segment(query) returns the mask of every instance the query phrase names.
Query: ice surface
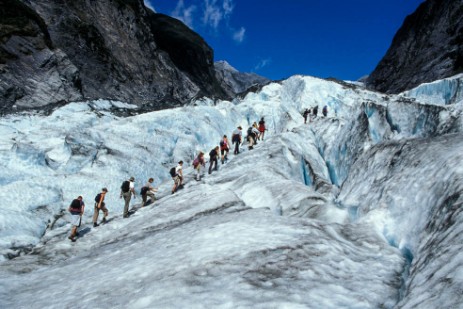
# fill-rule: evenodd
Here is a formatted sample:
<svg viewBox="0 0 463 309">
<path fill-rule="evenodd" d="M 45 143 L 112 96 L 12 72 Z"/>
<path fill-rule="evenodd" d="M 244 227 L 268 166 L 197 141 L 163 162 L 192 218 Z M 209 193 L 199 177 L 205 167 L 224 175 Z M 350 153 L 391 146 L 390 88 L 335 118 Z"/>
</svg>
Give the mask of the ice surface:
<svg viewBox="0 0 463 309">
<path fill-rule="evenodd" d="M 0 194 L 4 205 L 0 210 L 0 249 L 4 259 L 0 266 L 0 307 L 79 308 L 432 308 L 459 307 L 462 302 L 462 235 L 461 199 L 462 183 L 461 101 L 429 102 L 417 97 L 421 90 L 392 96 L 368 91 L 351 83 L 342 83 L 295 75 L 284 82 L 268 84 L 258 93 L 250 93 L 242 100 L 216 102 L 204 99 L 185 107 L 121 118 L 111 112 L 118 109 L 136 109 L 132 104 L 108 101 L 78 102 L 59 108 L 50 115 L 30 114 L 13 115 L 2 118 L 0 125 L 0 160 L 2 167 Z M 251 151 L 244 142 L 240 155 L 229 155 L 229 161 L 198 182 L 193 179 L 192 160 L 199 151 L 208 152 L 239 125 L 245 130 L 261 117 L 265 118 L 268 130 L 265 138 Z M 128 219 L 122 219 L 123 202 L 119 198 L 120 184 L 130 176 L 135 176 L 137 193 L 150 176 L 159 190 L 155 205 L 140 209 Z M 87 206 L 80 238 L 73 244 L 67 238 L 70 228 L 66 208 L 77 195 L 83 195 Z M 103 186 L 108 188 L 109 224 L 92 228 L 93 198 Z M 171 196 L 172 181 L 167 171 L 180 160 L 185 161 L 186 187 Z M 424 87 L 428 93 L 459 97 L 449 84 L 461 83 L 461 76 Z M 318 117 L 304 126 L 301 111 L 316 106 L 328 105 L 329 117 Z M 131 205 L 139 207 L 138 197 Z"/>
</svg>

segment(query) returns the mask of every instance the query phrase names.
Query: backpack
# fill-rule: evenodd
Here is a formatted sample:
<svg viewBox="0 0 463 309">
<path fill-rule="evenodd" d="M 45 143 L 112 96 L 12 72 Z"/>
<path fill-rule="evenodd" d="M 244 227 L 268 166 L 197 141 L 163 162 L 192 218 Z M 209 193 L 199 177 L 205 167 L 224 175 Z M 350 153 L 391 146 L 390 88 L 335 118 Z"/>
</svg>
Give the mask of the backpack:
<svg viewBox="0 0 463 309">
<path fill-rule="evenodd" d="M 126 180 L 126 181 L 123 182 L 121 186 L 121 188 L 122 192 L 127 193 L 125 192 L 129 192 L 130 188 L 130 182 Z"/>
<path fill-rule="evenodd" d="M 140 191 L 140 195 L 146 195 L 146 194 L 149 189 L 149 187 L 145 186 L 143 186 Z"/>
<path fill-rule="evenodd" d="M 225 144 L 223 140 L 221 140 L 219 144 L 221 148 L 224 147 Z"/>
<path fill-rule="evenodd" d="M 176 171 L 176 167 L 172 167 L 169 172 L 172 178 L 173 178 L 177 175 Z"/>
<path fill-rule="evenodd" d="M 252 127 L 249 127 L 247 131 L 247 134 L 248 136 L 253 135 Z"/>
<path fill-rule="evenodd" d="M 200 163 L 198 158 L 195 158 L 193 162 L 193 166 L 196 168 Z"/>
<path fill-rule="evenodd" d="M 101 198 L 101 193 L 98 193 L 95 198 L 95 202 L 98 203 L 100 202 Z"/>
<path fill-rule="evenodd" d="M 78 199 L 74 199 L 71 204 L 70 206 L 71 210 L 80 210 L 81 208 L 81 203 Z"/>
</svg>

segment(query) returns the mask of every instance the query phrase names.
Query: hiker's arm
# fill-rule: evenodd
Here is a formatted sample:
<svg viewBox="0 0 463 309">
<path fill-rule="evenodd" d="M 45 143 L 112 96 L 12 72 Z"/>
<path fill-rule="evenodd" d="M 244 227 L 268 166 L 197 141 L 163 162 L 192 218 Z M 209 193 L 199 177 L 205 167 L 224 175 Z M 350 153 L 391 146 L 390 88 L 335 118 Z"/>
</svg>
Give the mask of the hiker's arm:
<svg viewBox="0 0 463 309">
<path fill-rule="evenodd" d="M 81 217 L 84 213 L 85 208 L 85 204 L 82 204 L 81 211 L 81 215 L 80 213 Z"/>
</svg>

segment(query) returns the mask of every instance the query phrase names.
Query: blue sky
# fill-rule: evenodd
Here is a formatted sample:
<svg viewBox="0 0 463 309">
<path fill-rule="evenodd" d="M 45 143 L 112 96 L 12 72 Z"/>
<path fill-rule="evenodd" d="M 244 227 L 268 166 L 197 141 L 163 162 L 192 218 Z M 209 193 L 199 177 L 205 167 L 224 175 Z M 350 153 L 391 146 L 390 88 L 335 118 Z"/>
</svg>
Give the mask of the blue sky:
<svg viewBox="0 0 463 309">
<path fill-rule="evenodd" d="M 412 14 L 423 0 L 253 0 L 145 0 L 145 4 L 149 5 L 158 12 L 178 18 L 203 37 L 214 50 L 215 61 L 225 60 L 241 72 L 253 72 L 271 79 L 282 79 L 297 74 L 310 75 L 324 78 L 331 77 L 347 80 L 355 80 L 372 72 L 391 44 L 393 37 L 407 15 Z"/>
</svg>

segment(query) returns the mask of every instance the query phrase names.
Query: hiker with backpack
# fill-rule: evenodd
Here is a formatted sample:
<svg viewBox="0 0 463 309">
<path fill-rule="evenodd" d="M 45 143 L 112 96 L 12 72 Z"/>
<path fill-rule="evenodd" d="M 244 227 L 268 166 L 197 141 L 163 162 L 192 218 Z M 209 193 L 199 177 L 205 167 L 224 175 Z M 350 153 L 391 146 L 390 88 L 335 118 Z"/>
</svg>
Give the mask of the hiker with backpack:
<svg viewBox="0 0 463 309">
<path fill-rule="evenodd" d="M 213 173 L 212 172 L 212 167 L 214 164 L 214 170 L 217 171 L 218 169 L 218 162 L 219 150 L 219 146 L 216 146 L 215 148 L 210 151 L 209 156 L 210 156 L 209 163 L 209 174 Z"/>
<path fill-rule="evenodd" d="M 266 130 L 265 121 L 264 122 L 264 118 L 263 116 L 259 122 L 258 130 L 259 132 L 258 138 L 263 141 L 264 139 L 264 134 Z"/>
<path fill-rule="evenodd" d="M 304 113 L 303 111 L 304 124 L 308 123 L 307 122 L 307 117 L 308 117 L 310 113 L 309 109 L 305 109 Z"/>
<path fill-rule="evenodd" d="M 328 109 L 326 105 L 325 105 L 322 110 L 322 113 L 324 117 L 327 117 L 328 111 Z"/>
<path fill-rule="evenodd" d="M 134 177 L 130 177 L 130 179 L 123 182 L 121 186 L 120 198 L 124 198 L 125 203 L 124 205 L 123 218 L 128 218 L 129 216 L 129 209 L 130 201 L 133 194 L 134 200 L 136 197 L 134 182 L 135 181 Z"/>
<path fill-rule="evenodd" d="M 318 113 L 318 106 L 315 106 L 313 109 L 313 118 L 316 118 Z"/>
<path fill-rule="evenodd" d="M 142 198 L 142 207 L 143 207 L 147 204 L 147 200 L 149 196 L 152 204 L 156 199 L 155 195 L 154 193 L 158 191 L 156 187 L 155 189 L 152 185 L 152 184 L 154 180 L 153 178 L 149 178 L 148 182 L 141 188 L 140 193 L 140 194 Z"/>
<path fill-rule="evenodd" d="M 100 225 L 97 222 L 99 215 L 99 211 L 102 210 L 104 215 L 103 219 L 102 219 L 101 223 L 105 223 L 107 222 L 106 217 L 107 217 L 109 213 L 104 201 L 106 193 L 108 192 L 107 188 L 102 188 L 102 192 L 97 194 L 95 198 L 94 212 L 93 217 L 93 227 L 96 227 Z"/>
<path fill-rule="evenodd" d="M 193 166 L 196 172 L 196 177 L 194 178 L 198 181 L 200 181 L 200 175 L 201 167 L 204 167 L 205 165 L 204 154 L 201 150 L 198 155 L 193 161 Z"/>
<path fill-rule="evenodd" d="M 78 234 L 77 228 L 80 227 L 83 213 L 84 213 L 85 204 L 84 204 L 82 196 L 78 196 L 77 198 L 72 201 L 68 209 L 71 215 L 71 226 L 72 224 L 71 233 L 69 237 L 68 238 L 73 242 L 77 241 L 76 240 L 75 238 Z"/>
<path fill-rule="evenodd" d="M 253 147 L 256 143 L 256 139 L 259 133 L 258 129 L 252 126 L 250 127 L 249 127 L 247 131 L 248 149 L 251 150 L 253 149 Z"/>
<path fill-rule="evenodd" d="M 228 140 L 227 135 L 224 135 L 222 139 L 219 144 L 220 145 L 221 157 L 221 163 L 224 164 L 224 162 L 228 160 L 227 157 L 229 150 L 229 144 Z"/>
<path fill-rule="evenodd" d="M 170 172 L 171 175 L 174 182 L 174 185 L 172 189 L 172 194 L 174 194 L 177 190 L 183 186 L 182 184 L 183 180 L 183 172 L 182 168 L 183 164 L 183 161 L 179 161 L 177 166 L 176 167 L 171 169 Z"/>
<path fill-rule="evenodd" d="M 237 154 L 239 154 L 239 146 L 242 141 L 242 127 L 238 125 L 237 129 L 234 130 L 232 134 L 232 143 L 235 144 L 234 152 L 235 156 Z"/>
</svg>

